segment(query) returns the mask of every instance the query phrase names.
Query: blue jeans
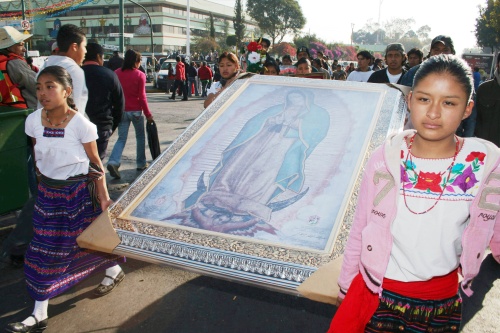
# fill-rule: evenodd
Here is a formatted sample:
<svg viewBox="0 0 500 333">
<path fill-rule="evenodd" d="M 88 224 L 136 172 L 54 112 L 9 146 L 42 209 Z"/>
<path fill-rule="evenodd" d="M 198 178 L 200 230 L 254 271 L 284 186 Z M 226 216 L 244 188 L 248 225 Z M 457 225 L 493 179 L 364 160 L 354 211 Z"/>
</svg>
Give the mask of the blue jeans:
<svg viewBox="0 0 500 333">
<path fill-rule="evenodd" d="M 119 167 L 121 163 L 121 158 L 127 139 L 130 124 L 132 121 L 136 135 L 136 142 L 137 146 L 136 151 L 136 162 L 137 168 L 141 168 L 146 165 L 145 144 L 145 125 L 144 116 L 142 115 L 142 111 L 125 111 L 123 114 L 122 119 L 118 127 L 118 138 L 114 146 L 108 161 L 109 164 Z"/>
<path fill-rule="evenodd" d="M 196 77 L 189 77 L 188 80 L 188 96 L 191 97 L 192 95 L 192 86 L 194 83 L 195 91 L 195 95 L 198 96 L 199 94 L 196 79 Z"/>
</svg>

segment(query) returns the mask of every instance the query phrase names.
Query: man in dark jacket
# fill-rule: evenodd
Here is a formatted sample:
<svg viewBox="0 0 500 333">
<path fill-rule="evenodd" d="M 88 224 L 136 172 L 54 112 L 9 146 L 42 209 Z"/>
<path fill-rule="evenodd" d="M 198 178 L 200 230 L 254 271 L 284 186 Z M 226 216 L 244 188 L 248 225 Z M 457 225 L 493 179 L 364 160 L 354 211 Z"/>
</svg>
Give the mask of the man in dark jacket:
<svg viewBox="0 0 500 333">
<path fill-rule="evenodd" d="M 188 97 L 191 97 L 193 92 L 192 89 L 193 85 L 194 86 L 195 90 L 195 96 L 199 96 L 198 88 L 197 85 L 196 78 L 198 75 L 198 71 L 196 67 L 196 63 L 192 60 L 187 70 L 188 82 Z"/>
<path fill-rule="evenodd" d="M 118 51 L 114 51 L 113 54 L 113 56 L 109 59 L 108 64 L 108 68 L 114 71 L 115 70 L 122 67 L 124 60 L 122 57 L 121 58 Z"/>
<path fill-rule="evenodd" d="M 88 93 L 88 101 L 85 110 L 91 122 L 97 126 L 98 135 L 97 144 L 98 152 L 102 161 L 105 157 L 109 139 L 111 135 L 118 126 L 121 120 L 123 111 L 125 106 L 125 102 L 122 87 L 116 74 L 110 69 L 103 67 L 103 49 L 98 43 L 88 43 L 84 62 L 82 68 L 84 72 Z"/>
<path fill-rule="evenodd" d="M 406 61 L 406 57 L 405 50 L 403 45 L 399 43 L 393 43 L 386 46 L 385 57 L 385 61 L 388 66 L 384 69 L 378 70 L 373 73 L 370 77 L 367 82 L 376 83 L 393 83 L 400 84 L 403 76 L 406 72 L 404 65 Z"/>
<path fill-rule="evenodd" d="M 476 136 L 490 141 L 500 147 L 500 52 L 497 56 L 497 63 L 493 79 L 487 81 L 479 85 L 476 95 L 476 109 L 477 113 L 475 131 Z"/>
</svg>

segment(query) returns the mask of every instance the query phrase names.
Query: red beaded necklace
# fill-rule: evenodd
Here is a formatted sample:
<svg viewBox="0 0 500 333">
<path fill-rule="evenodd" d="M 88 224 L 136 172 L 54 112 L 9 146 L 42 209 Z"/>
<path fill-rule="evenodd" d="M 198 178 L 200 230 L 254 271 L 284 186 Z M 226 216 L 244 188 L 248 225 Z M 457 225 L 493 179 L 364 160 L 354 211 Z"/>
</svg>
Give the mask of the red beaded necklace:
<svg viewBox="0 0 500 333">
<path fill-rule="evenodd" d="M 450 178 L 452 170 L 456 160 L 457 154 L 458 156 L 460 142 L 457 136 L 455 134 L 456 147 L 454 156 L 452 161 L 450 165 L 444 172 L 440 173 L 440 175 L 444 175 L 447 169 L 449 170 L 441 192 L 439 196 L 431 207 L 424 211 L 420 212 L 416 212 L 410 208 L 407 202 L 404 183 L 402 187 L 403 191 L 403 196 L 405 204 L 408 210 L 412 213 L 418 215 L 424 214 L 428 212 L 434 208 L 440 200 L 445 190 L 447 184 Z M 416 133 L 410 140 L 408 146 L 408 150 L 405 162 L 405 168 L 407 164 L 409 158 L 411 162 L 411 150 Z M 413 167 L 413 162 L 411 165 L 411 169 L 416 176 L 417 174 Z"/>
</svg>

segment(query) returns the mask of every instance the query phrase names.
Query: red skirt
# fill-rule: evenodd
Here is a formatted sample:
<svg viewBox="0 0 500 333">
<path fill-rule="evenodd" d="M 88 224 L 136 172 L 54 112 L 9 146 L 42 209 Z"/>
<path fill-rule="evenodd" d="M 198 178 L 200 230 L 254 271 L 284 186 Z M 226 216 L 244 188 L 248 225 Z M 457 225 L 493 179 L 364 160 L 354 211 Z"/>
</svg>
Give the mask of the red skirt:
<svg viewBox="0 0 500 333">
<path fill-rule="evenodd" d="M 379 304 L 379 295 L 369 290 L 365 283 L 361 274 L 359 273 L 353 280 L 343 301 L 337 311 L 332 321 L 329 329 L 327 333 L 363 333 L 367 324 L 377 309 Z"/>
<path fill-rule="evenodd" d="M 341 304 L 332 320 L 330 327 L 327 333 L 364 333 L 366 326 L 377 310 L 380 304 L 379 295 L 371 291 L 366 285 L 360 272 L 353 280 L 344 300 Z M 384 278 L 383 283 L 384 289 L 406 297 L 422 300 L 435 300 L 448 299 L 457 295 L 458 289 L 458 278 L 457 269 L 448 274 L 440 277 L 435 277 L 428 281 L 404 282 Z"/>
</svg>

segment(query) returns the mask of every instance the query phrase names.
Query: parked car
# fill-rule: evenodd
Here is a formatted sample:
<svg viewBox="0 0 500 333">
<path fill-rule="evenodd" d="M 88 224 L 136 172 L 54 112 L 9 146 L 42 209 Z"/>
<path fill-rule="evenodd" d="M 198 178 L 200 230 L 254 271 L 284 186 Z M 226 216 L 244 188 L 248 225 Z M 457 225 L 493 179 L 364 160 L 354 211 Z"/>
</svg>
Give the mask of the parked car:
<svg viewBox="0 0 500 333">
<path fill-rule="evenodd" d="M 168 64 L 171 64 L 174 68 L 177 62 L 173 59 L 165 59 L 162 64 L 159 71 L 155 73 L 155 87 L 159 89 L 165 90 L 167 89 L 168 75 Z"/>
</svg>

